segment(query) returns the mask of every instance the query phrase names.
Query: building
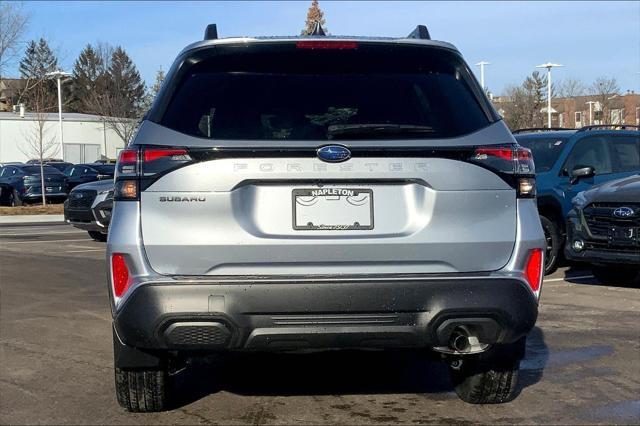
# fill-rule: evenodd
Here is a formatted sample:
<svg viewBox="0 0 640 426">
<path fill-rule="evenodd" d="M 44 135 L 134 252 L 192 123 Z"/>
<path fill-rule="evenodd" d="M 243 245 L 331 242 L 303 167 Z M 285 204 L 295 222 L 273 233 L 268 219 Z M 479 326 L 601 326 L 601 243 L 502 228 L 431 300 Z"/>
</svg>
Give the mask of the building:
<svg viewBox="0 0 640 426">
<path fill-rule="evenodd" d="M 552 100 L 552 127 L 579 128 L 587 125 L 610 124 L 640 125 L 640 95 L 631 92 L 624 95 L 600 96 L 580 96 L 569 98 L 557 98 Z"/>
<path fill-rule="evenodd" d="M 42 114 L 43 145 L 49 145 L 50 149 L 44 153 L 46 157 L 61 158 L 72 163 L 92 162 L 99 159 L 115 159 L 125 143 L 99 116 L 79 113 L 63 113 L 62 117 L 64 148 L 61 147 L 58 117 L 57 113 Z M 16 112 L 0 112 L 0 163 L 17 161 L 22 162 L 38 157 L 37 152 L 33 147 L 39 127 L 38 115 L 31 112 L 24 113 Z"/>
</svg>

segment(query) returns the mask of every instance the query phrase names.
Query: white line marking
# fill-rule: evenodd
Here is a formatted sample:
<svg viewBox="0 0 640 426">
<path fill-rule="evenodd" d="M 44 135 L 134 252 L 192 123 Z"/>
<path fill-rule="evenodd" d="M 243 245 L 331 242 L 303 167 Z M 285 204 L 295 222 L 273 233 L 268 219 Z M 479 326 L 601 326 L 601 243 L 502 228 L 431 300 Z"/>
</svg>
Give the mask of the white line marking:
<svg viewBox="0 0 640 426">
<path fill-rule="evenodd" d="M 64 239 L 62 240 L 52 240 L 30 241 L 2 241 L 0 242 L 0 246 L 2 246 L 6 244 L 28 244 L 26 243 L 34 244 L 41 243 L 64 242 L 85 241 L 94 241 L 90 239 Z"/>
<path fill-rule="evenodd" d="M 32 236 L 45 235 L 66 234 L 82 233 L 87 231 L 85 231 L 77 230 L 79 231 L 70 230 L 70 231 L 48 232 L 43 232 L 21 233 L 16 233 L 10 234 L 0 233 L 0 237 L 11 236 Z"/>
<path fill-rule="evenodd" d="M 64 253 L 76 253 L 85 252 L 100 251 L 104 251 L 105 249 L 106 248 L 101 248 L 99 249 L 94 249 L 76 250 L 64 251 Z"/>
<path fill-rule="evenodd" d="M 573 279 L 578 280 L 583 279 L 596 278 L 592 275 L 587 275 L 583 276 L 578 276 L 561 278 L 545 279 L 544 282 L 551 282 L 564 281 Z"/>
</svg>

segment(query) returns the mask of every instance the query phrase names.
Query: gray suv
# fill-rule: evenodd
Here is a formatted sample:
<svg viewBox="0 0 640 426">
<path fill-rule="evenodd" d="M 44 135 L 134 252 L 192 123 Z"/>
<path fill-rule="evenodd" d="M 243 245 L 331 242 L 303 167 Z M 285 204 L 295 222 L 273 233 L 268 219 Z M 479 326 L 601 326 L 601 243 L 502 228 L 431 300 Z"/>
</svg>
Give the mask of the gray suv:
<svg viewBox="0 0 640 426">
<path fill-rule="evenodd" d="M 420 26 L 406 38 L 331 37 L 318 33 L 307 37 L 217 38 L 215 26 L 208 26 L 204 40 L 188 46 L 179 55 L 151 109 L 128 148 L 120 153 L 116 171 L 115 200 L 108 240 L 109 289 L 113 318 L 116 393 L 120 405 L 133 412 L 157 411 L 171 407 L 169 381 L 190 357 L 225 351 L 300 351 L 331 349 L 414 349 L 437 355 L 449 364 L 454 389 L 463 400 L 473 403 L 500 403 L 513 399 L 526 336 L 536 321 L 543 271 L 545 243 L 535 201 L 535 173 L 531 152 L 518 145 L 453 45 L 429 39 L 426 27 Z"/>
</svg>

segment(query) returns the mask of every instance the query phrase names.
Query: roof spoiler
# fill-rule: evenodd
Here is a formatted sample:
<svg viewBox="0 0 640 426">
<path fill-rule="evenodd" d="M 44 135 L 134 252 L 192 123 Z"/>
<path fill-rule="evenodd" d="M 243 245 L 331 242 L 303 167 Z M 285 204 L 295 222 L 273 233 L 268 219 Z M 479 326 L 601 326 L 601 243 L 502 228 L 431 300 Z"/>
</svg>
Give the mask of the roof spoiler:
<svg viewBox="0 0 640 426">
<path fill-rule="evenodd" d="M 572 130 L 576 130 L 576 129 L 557 127 L 550 127 L 552 128 L 544 127 L 535 127 L 533 128 L 524 128 L 518 129 L 513 131 L 512 134 L 531 133 L 539 132 L 556 131 Z"/>
<path fill-rule="evenodd" d="M 204 40 L 214 40 L 218 39 L 217 26 L 216 24 L 208 24 L 205 30 L 204 36 Z"/>
<path fill-rule="evenodd" d="M 640 126 L 636 125 L 620 124 L 605 124 L 603 125 L 590 125 L 582 127 L 578 131 L 580 132 L 592 130 L 598 130 L 602 129 L 603 130 L 607 129 L 614 130 L 640 130 Z"/>
<path fill-rule="evenodd" d="M 417 25 L 415 29 L 407 36 L 407 38 L 412 39 L 417 39 L 430 40 L 431 38 L 428 30 L 426 26 L 424 25 Z"/>
</svg>

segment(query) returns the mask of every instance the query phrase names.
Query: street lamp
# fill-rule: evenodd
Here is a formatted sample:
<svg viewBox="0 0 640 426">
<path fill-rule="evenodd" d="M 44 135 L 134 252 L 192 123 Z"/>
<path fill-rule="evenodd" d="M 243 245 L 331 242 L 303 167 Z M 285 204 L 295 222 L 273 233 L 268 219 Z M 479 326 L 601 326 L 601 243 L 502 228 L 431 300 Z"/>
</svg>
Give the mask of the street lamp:
<svg viewBox="0 0 640 426">
<path fill-rule="evenodd" d="M 486 61 L 481 61 L 474 65 L 479 66 L 480 66 L 480 70 L 481 84 L 483 91 L 486 91 L 485 84 L 484 73 L 484 69 L 485 65 L 490 65 L 490 63 Z"/>
<path fill-rule="evenodd" d="M 61 82 L 62 78 L 66 77 L 70 77 L 72 74 L 65 72 L 61 70 L 51 72 L 47 73 L 46 76 L 57 79 L 58 103 L 59 127 L 60 141 L 60 145 L 62 158 L 64 161 L 64 148 L 63 137 L 62 114 L 62 99 Z"/>
<path fill-rule="evenodd" d="M 551 68 L 556 67 L 561 67 L 564 65 L 551 63 L 542 64 L 535 67 L 538 68 L 547 68 L 548 96 L 548 103 L 547 107 L 548 123 L 548 128 L 551 128 L 551 86 Z"/>
</svg>

